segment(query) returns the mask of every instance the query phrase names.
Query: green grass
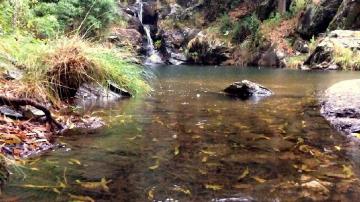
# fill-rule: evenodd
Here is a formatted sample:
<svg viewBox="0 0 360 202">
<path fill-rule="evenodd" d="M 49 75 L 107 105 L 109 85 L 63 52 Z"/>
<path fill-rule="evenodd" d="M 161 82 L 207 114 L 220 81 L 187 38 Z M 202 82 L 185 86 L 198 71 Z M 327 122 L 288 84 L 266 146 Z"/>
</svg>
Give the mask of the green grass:
<svg viewBox="0 0 360 202">
<path fill-rule="evenodd" d="M 23 67 L 25 72 L 25 76 L 19 83 L 17 90 L 20 96 L 24 97 L 36 98 L 40 101 L 50 101 L 56 104 L 59 100 L 59 96 L 54 93 L 53 84 L 54 79 L 50 78 L 49 72 L 61 71 L 61 67 L 67 65 L 67 63 L 75 61 L 79 65 L 74 67 L 77 76 L 68 79 L 80 80 L 77 82 L 90 82 L 104 85 L 109 79 L 120 86 L 125 88 L 135 95 L 148 92 L 151 88 L 143 77 L 144 70 L 133 63 L 134 55 L 128 50 L 111 49 L 102 45 L 83 40 L 78 37 L 68 38 L 65 37 L 48 41 L 38 40 L 31 37 L 11 36 L 0 37 L 0 62 L 7 64 L 9 68 L 11 65 L 6 58 L 11 58 L 17 61 L 19 67 Z"/>
<path fill-rule="evenodd" d="M 358 51 L 353 51 L 347 48 L 344 48 L 335 44 L 334 46 L 333 57 L 334 62 L 342 67 L 342 69 L 347 70 L 355 70 L 359 71 L 360 69 L 360 52 Z"/>
</svg>

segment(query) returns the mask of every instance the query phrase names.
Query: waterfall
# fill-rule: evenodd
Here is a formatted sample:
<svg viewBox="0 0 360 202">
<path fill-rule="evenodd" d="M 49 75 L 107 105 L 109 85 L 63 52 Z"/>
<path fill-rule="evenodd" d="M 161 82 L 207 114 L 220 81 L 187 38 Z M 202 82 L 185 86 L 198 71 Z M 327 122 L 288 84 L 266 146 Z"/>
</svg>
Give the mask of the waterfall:
<svg viewBox="0 0 360 202">
<path fill-rule="evenodd" d="M 151 36 L 151 30 L 150 25 L 147 25 L 143 23 L 143 5 L 144 5 L 142 0 L 136 0 L 136 4 L 138 5 L 138 13 L 137 13 L 139 20 L 141 23 L 143 27 L 146 34 L 147 42 L 147 54 L 148 58 L 146 59 L 145 64 L 159 64 L 163 63 L 159 53 L 155 49 L 152 37 Z"/>
</svg>

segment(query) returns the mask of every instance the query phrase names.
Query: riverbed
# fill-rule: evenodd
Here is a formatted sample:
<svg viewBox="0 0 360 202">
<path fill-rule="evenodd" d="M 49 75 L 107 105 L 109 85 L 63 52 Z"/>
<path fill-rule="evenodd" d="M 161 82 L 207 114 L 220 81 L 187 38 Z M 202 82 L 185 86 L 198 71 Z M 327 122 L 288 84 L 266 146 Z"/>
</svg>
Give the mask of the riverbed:
<svg viewBox="0 0 360 202">
<path fill-rule="evenodd" d="M 85 111 L 91 110 L 93 115 L 101 116 L 108 124 L 102 129 L 88 133 L 78 132 L 58 138 L 57 142 L 65 146 L 32 159 L 23 167 L 13 169 L 11 178 L 2 195 L 2 200 L 15 201 L 67 201 L 71 200 L 122 201 L 281 201 L 309 201 L 313 200 L 328 201 L 354 201 L 360 197 L 359 167 L 360 163 L 360 155 L 359 144 L 333 129 L 319 113 L 319 98 L 324 90 L 339 81 L 360 77 L 359 72 L 310 72 L 280 69 L 256 68 L 177 66 L 159 66 L 148 68 L 154 75 L 151 81 L 154 91 L 149 95 L 106 105 L 106 107 L 86 106 Z M 226 96 L 221 91 L 231 83 L 246 79 L 262 84 L 276 93 L 271 97 L 246 100 L 237 100 Z"/>
</svg>

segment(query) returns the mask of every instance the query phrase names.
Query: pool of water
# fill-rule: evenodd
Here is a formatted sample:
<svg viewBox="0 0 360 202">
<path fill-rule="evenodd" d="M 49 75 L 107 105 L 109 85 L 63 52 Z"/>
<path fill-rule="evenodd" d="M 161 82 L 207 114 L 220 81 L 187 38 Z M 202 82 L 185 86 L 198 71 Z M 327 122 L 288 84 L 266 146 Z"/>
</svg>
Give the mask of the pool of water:
<svg viewBox="0 0 360 202">
<path fill-rule="evenodd" d="M 108 123 L 107 127 L 90 133 L 76 133 L 59 138 L 58 141 L 66 146 L 29 161 L 24 167 L 13 170 L 13 174 L 0 199 L 10 201 L 92 201 L 275 201 L 310 201 L 314 200 L 327 201 L 353 201 L 360 198 L 359 166 L 360 160 L 359 145 L 333 129 L 319 113 L 319 103 L 318 98 L 324 90 L 336 82 L 360 77 L 359 72 L 304 72 L 292 70 L 222 67 L 159 66 L 151 69 L 156 77 L 152 80 L 154 91 L 151 95 L 127 100 L 101 108 L 93 108 L 92 114 L 103 117 Z M 260 83 L 274 91 L 275 95 L 267 98 L 244 101 L 232 99 L 222 94 L 221 90 L 233 82 L 244 79 Z M 101 178 L 107 182 L 100 185 Z"/>
</svg>

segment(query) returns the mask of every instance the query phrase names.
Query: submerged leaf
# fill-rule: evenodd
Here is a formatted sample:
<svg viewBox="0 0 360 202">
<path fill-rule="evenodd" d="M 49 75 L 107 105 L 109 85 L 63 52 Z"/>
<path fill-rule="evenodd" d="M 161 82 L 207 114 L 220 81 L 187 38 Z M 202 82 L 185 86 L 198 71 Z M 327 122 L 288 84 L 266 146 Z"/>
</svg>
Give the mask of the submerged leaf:
<svg viewBox="0 0 360 202">
<path fill-rule="evenodd" d="M 95 200 L 88 196 L 75 195 L 69 194 L 68 194 L 71 200 L 72 199 L 77 201 L 86 202 L 95 202 Z"/>
<path fill-rule="evenodd" d="M 214 184 L 206 184 L 205 187 L 206 189 L 210 189 L 216 191 L 223 189 L 223 186 L 222 185 Z"/>
<path fill-rule="evenodd" d="M 149 167 L 150 170 L 154 170 L 158 168 L 159 166 L 160 162 L 157 158 L 155 165 Z"/>
<path fill-rule="evenodd" d="M 180 147 L 181 146 L 177 145 L 174 150 L 174 155 L 177 156 L 180 152 Z"/>
<path fill-rule="evenodd" d="M 102 178 L 100 182 L 81 182 L 80 180 L 76 180 L 76 181 L 80 186 L 80 187 L 91 190 L 101 190 L 107 192 L 109 192 L 109 188 L 107 184 L 111 182 L 113 180 L 108 180 L 108 181 L 104 178 Z"/>
<path fill-rule="evenodd" d="M 246 168 L 243 172 L 241 176 L 239 176 L 238 180 L 240 180 L 244 178 L 250 173 L 248 167 L 246 167 Z"/>
<path fill-rule="evenodd" d="M 70 164 L 74 164 L 81 165 L 81 162 L 79 160 L 75 159 L 71 159 L 67 162 Z"/>
<path fill-rule="evenodd" d="M 175 185 L 173 189 L 172 190 L 174 191 L 183 193 L 187 195 L 191 195 L 191 191 L 189 189 L 183 188 L 180 186 Z"/>
<path fill-rule="evenodd" d="M 154 198 L 154 194 L 155 190 L 156 187 L 152 187 L 148 192 L 148 198 L 151 202 Z"/>
<path fill-rule="evenodd" d="M 253 178 L 253 179 L 260 183 L 265 183 L 266 181 L 266 180 L 256 176 L 251 178 Z"/>
</svg>

